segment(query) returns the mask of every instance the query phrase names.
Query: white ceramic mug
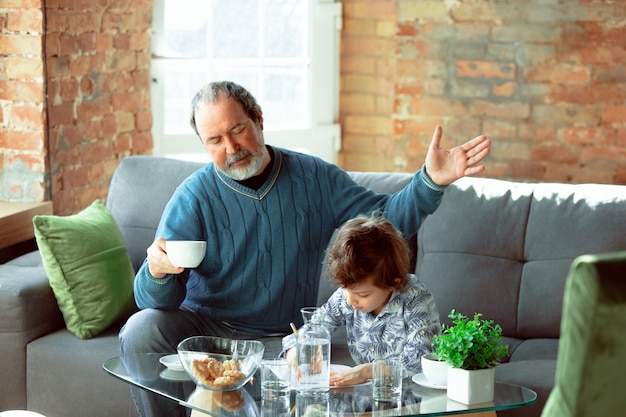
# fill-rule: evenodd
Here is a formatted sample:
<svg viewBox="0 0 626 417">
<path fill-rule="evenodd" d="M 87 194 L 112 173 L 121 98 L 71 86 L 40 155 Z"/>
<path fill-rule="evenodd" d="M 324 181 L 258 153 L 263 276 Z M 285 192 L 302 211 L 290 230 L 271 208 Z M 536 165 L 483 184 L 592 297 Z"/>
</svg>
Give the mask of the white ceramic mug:
<svg viewBox="0 0 626 417">
<path fill-rule="evenodd" d="M 206 253 L 206 241 L 171 240 L 166 242 L 166 252 L 172 264 L 178 267 L 189 268 L 195 268 L 201 263 Z"/>
<path fill-rule="evenodd" d="M 422 356 L 421 359 L 422 371 L 426 379 L 432 384 L 446 386 L 447 382 L 448 365 L 445 361 L 441 361 L 435 353 L 429 353 Z"/>
</svg>

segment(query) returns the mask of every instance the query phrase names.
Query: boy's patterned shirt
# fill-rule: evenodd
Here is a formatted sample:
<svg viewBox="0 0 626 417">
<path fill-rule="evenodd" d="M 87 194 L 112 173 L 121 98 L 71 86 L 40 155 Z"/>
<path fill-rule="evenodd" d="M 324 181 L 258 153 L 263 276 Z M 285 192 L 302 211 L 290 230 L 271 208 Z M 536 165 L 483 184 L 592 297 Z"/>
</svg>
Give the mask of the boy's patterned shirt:
<svg viewBox="0 0 626 417">
<path fill-rule="evenodd" d="M 322 307 L 325 312 L 324 323 L 330 332 L 345 323 L 349 351 L 356 364 L 369 363 L 377 359 L 396 357 L 402 361 L 408 377 L 421 372 L 421 356 L 431 351 L 433 336 L 441 332 L 439 313 L 431 293 L 414 275 L 409 275 L 409 285 L 407 289 L 393 293 L 388 303 L 378 315 L 357 311 L 348 304 L 341 288 L 336 291 Z M 295 338 L 287 337 L 283 344 L 286 349 L 295 344 Z"/>
</svg>

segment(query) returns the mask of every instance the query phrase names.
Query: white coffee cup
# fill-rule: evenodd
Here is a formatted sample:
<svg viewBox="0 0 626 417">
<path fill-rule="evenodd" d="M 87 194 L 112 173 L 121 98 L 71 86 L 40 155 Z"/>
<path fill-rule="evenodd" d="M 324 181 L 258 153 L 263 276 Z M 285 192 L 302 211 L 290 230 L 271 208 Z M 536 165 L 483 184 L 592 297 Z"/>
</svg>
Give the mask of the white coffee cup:
<svg viewBox="0 0 626 417">
<path fill-rule="evenodd" d="M 422 356 L 421 359 L 422 371 L 426 379 L 432 384 L 447 386 L 447 380 L 448 364 L 444 361 L 440 360 L 436 354 L 432 353 L 429 353 Z"/>
<path fill-rule="evenodd" d="M 195 268 L 201 263 L 206 253 L 206 241 L 175 240 L 166 241 L 166 251 L 171 263 L 177 267 L 190 268 Z"/>
</svg>

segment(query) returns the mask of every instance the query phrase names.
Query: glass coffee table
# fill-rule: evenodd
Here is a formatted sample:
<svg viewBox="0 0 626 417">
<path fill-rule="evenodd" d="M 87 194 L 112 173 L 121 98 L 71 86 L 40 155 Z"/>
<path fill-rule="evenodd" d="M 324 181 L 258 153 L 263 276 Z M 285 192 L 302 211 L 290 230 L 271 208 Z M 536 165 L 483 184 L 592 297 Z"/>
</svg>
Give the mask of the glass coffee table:
<svg viewBox="0 0 626 417">
<path fill-rule="evenodd" d="M 535 392 L 527 388 L 515 385 L 496 382 L 494 402 L 471 405 L 466 405 L 447 399 L 445 390 L 429 388 L 417 384 L 408 378 L 403 381 L 403 395 L 400 403 L 380 403 L 373 400 L 371 387 L 369 383 L 351 387 L 332 387 L 327 395 L 314 397 L 301 397 L 293 392 L 285 404 L 272 403 L 271 408 L 261 400 L 260 387 L 257 375 L 239 391 L 223 392 L 211 391 L 196 387 L 184 371 L 172 371 L 160 363 L 159 359 L 167 354 L 163 354 L 142 354 L 116 357 L 103 362 L 103 368 L 107 373 L 128 383 L 167 398 L 191 410 L 191 416 L 242 417 L 268 416 L 279 417 L 299 416 L 303 417 L 330 416 L 442 416 L 475 413 L 486 413 L 484 415 L 495 415 L 495 411 L 517 408 L 532 404 L 536 401 L 537 396 Z"/>
</svg>

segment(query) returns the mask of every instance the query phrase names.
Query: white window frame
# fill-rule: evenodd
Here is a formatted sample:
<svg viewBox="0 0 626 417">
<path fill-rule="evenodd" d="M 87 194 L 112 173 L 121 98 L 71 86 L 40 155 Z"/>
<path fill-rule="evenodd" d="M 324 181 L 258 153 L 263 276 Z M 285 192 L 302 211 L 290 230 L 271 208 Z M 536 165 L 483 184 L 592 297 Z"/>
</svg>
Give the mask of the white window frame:
<svg viewBox="0 0 626 417">
<path fill-rule="evenodd" d="M 337 156 L 341 146 L 341 131 L 339 122 L 339 45 L 342 26 L 342 5 L 340 0 L 310 0 L 311 51 L 310 94 L 310 128 L 298 130 L 264 130 L 266 144 L 297 150 L 315 155 L 333 163 L 337 163 Z M 163 90 L 164 84 L 161 80 L 169 65 L 189 65 L 186 62 L 174 59 L 164 58 L 153 55 L 151 68 L 152 84 L 151 94 L 153 114 L 153 123 L 154 155 L 193 160 L 208 161 L 208 156 L 199 139 L 189 126 L 189 134 L 172 135 L 164 133 L 164 94 Z M 158 44 L 163 29 L 164 0 L 155 0 L 154 5 L 153 32 L 153 43 Z"/>
</svg>

